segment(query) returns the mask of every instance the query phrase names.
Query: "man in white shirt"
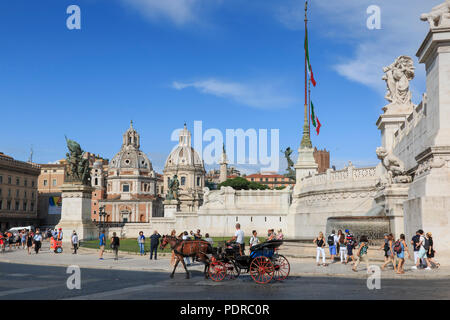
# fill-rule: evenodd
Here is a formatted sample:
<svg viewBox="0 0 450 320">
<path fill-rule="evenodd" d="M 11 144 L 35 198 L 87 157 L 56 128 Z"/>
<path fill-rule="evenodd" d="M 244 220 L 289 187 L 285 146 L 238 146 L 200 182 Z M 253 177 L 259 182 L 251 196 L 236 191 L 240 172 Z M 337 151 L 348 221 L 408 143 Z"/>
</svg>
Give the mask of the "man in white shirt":
<svg viewBox="0 0 450 320">
<path fill-rule="evenodd" d="M 240 223 L 236 224 L 236 231 L 234 237 L 230 240 L 233 240 L 240 245 L 240 255 L 243 255 L 244 251 L 245 252 L 244 233 L 240 228 Z"/>
<path fill-rule="evenodd" d="M 74 251 L 73 254 L 77 254 L 78 242 L 78 236 L 75 230 L 74 229 L 71 240 L 73 247 Z"/>
</svg>

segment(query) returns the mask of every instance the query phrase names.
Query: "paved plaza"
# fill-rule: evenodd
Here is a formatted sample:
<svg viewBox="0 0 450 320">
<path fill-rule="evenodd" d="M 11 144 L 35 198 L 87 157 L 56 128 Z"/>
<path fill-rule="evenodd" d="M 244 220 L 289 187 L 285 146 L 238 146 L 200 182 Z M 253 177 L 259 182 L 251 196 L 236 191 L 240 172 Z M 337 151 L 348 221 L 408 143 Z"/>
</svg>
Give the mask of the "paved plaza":
<svg viewBox="0 0 450 320">
<path fill-rule="evenodd" d="M 249 275 L 244 273 L 236 280 L 228 280 L 218 283 L 203 278 L 203 265 L 197 263 L 188 268 L 192 279 L 186 279 L 182 266 L 179 266 L 173 280 L 168 277 L 171 269 L 169 254 L 161 254 L 158 260 L 149 261 L 148 257 L 120 252 L 118 261 L 114 261 L 112 253 L 106 252 L 103 260 L 99 260 L 97 250 L 81 248 L 76 256 L 68 250 L 61 254 L 51 253 L 46 245 L 39 254 L 28 255 L 25 250 L 17 250 L 7 251 L 1 254 L 0 271 L 0 299 L 169 299 L 176 293 L 177 298 L 196 299 L 316 299 L 417 299 L 424 296 L 434 299 L 450 299 L 450 267 L 445 266 L 431 271 L 420 270 L 416 271 L 411 270 L 412 262 L 408 261 L 404 275 L 395 275 L 391 267 L 381 273 L 381 290 L 371 290 L 367 288 L 367 274 L 364 266 L 359 266 L 360 272 L 352 273 L 350 265 L 343 265 L 337 262 L 326 267 L 317 267 L 313 258 L 296 258 L 293 254 L 294 248 L 284 248 L 290 262 L 291 270 L 290 277 L 282 282 L 272 282 L 267 285 L 259 285 L 253 282 Z M 67 266 L 78 265 L 81 270 L 81 290 L 67 288 L 66 282 L 70 274 L 66 274 Z M 374 260 L 372 264 L 380 265 L 382 260 Z"/>
</svg>

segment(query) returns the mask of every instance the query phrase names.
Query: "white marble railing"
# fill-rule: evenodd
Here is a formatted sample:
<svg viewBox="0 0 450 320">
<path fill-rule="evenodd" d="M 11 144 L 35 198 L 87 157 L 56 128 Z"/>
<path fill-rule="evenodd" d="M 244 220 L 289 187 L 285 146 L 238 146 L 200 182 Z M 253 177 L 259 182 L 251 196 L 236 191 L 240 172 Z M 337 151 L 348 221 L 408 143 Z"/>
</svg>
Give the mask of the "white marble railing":
<svg viewBox="0 0 450 320">
<path fill-rule="evenodd" d="M 365 180 L 372 177 L 376 177 L 376 167 L 356 168 L 351 165 L 344 169 L 336 171 L 329 169 L 325 173 L 317 174 L 312 176 L 306 177 L 302 179 L 302 185 L 305 186 L 318 185 L 336 182 L 341 181 L 352 181 Z"/>
<path fill-rule="evenodd" d="M 424 95 L 423 100 L 420 104 L 415 107 L 413 112 L 408 116 L 406 120 L 394 134 L 393 143 L 393 147 L 397 146 L 414 128 L 416 128 L 420 121 L 426 117 L 426 95 Z"/>
</svg>

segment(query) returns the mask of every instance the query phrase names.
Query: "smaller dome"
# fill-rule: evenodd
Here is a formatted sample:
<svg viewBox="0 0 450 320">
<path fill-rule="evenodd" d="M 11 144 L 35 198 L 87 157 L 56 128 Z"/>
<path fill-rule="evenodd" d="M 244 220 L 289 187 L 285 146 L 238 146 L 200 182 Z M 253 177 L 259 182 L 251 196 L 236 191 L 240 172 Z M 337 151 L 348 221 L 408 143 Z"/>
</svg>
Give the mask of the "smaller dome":
<svg viewBox="0 0 450 320">
<path fill-rule="evenodd" d="M 168 168 L 182 166 L 188 166 L 199 167 L 203 168 L 203 163 L 198 153 L 194 149 L 191 145 L 191 133 L 187 130 L 186 123 L 182 129 L 179 134 L 179 141 L 178 145 L 170 154 L 167 159 L 165 164 L 165 168 Z"/>
<path fill-rule="evenodd" d="M 181 165 L 186 166 L 203 166 L 202 162 L 197 152 L 192 147 L 188 146 L 179 146 L 174 150 L 173 150 L 167 159 L 164 167 L 177 166 Z"/>
<path fill-rule="evenodd" d="M 96 160 L 93 165 L 94 170 L 95 169 L 99 169 L 103 167 L 103 162 L 100 160 Z"/>
<path fill-rule="evenodd" d="M 151 171 L 153 170 L 152 165 L 149 159 L 146 154 L 142 152 L 139 148 L 139 143 L 140 137 L 136 130 L 133 127 L 131 121 L 130 128 L 123 134 L 123 143 L 121 148 L 119 152 L 114 156 L 109 165 L 110 168 L 122 169 L 126 168 L 135 169 L 147 169 Z"/>
</svg>

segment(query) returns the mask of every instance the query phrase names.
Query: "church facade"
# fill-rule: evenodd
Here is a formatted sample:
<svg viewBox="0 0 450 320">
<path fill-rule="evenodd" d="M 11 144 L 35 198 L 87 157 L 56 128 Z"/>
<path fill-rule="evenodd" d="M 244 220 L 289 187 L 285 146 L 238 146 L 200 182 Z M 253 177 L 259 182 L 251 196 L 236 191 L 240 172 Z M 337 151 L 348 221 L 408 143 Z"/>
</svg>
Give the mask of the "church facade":
<svg viewBox="0 0 450 320">
<path fill-rule="evenodd" d="M 129 223 L 148 223 L 152 217 L 159 217 L 163 215 L 162 200 L 157 191 L 157 175 L 152 166 L 152 163 L 144 152 L 140 150 L 140 136 L 131 123 L 129 128 L 123 135 L 122 146 L 120 150 L 109 163 L 108 167 L 104 168 L 102 163 L 96 161 L 91 172 L 91 180 L 92 186 L 96 189 L 93 193 L 93 213 L 93 219 L 99 218 L 97 221 Z M 101 218 L 98 213 L 102 207 L 106 213 L 105 217 Z"/>
</svg>

